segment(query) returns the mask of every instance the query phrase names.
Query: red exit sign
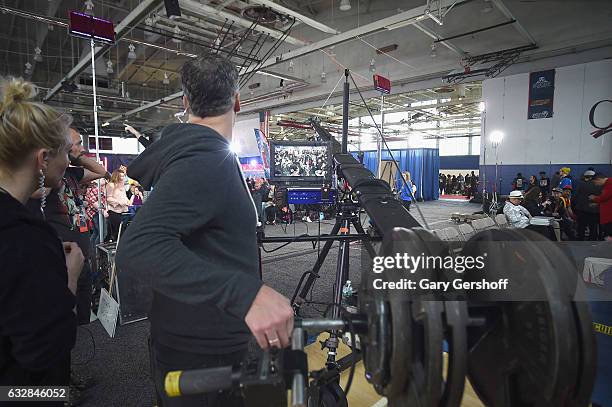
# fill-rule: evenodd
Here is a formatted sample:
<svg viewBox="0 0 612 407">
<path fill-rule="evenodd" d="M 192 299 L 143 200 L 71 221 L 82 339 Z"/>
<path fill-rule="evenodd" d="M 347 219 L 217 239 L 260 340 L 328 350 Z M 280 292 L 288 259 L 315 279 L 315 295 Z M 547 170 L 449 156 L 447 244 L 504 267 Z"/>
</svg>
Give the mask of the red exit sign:
<svg viewBox="0 0 612 407">
<path fill-rule="evenodd" d="M 389 79 L 377 74 L 376 73 L 373 77 L 374 85 L 375 89 L 381 92 L 386 94 L 390 94 L 391 88 L 391 83 Z"/>
</svg>

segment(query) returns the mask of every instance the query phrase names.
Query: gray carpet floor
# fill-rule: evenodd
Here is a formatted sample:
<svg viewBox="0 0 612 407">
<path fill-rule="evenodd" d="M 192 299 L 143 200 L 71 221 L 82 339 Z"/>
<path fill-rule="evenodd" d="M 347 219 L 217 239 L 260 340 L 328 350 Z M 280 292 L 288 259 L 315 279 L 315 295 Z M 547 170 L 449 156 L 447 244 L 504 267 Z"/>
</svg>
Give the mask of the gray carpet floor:
<svg viewBox="0 0 612 407">
<path fill-rule="evenodd" d="M 110 338 L 99 322 L 95 321 L 87 326 L 79 328 L 76 346 L 73 353 L 73 368 L 79 373 L 90 378 L 93 384 L 83 394 L 82 406 L 116 406 L 127 407 L 154 406 L 154 386 L 150 380 L 147 341 L 149 333 L 149 323 L 144 321 L 117 327 L 115 338 Z M 324 247 L 322 242 L 316 248 L 310 243 L 294 243 L 270 253 L 262 253 L 263 263 L 263 276 L 264 282 L 290 299 L 302 274 L 313 267 L 318 255 L 318 248 Z M 334 282 L 338 250 L 338 244 L 335 243 L 324 263 L 309 299 L 319 304 L 306 305 L 303 309 L 303 315 L 309 317 L 320 316 L 332 298 L 332 289 Z M 421 203 L 420 207 L 430 228 L 439 229 L 450 225 L 449 216 L 452 212 L 474 212 L 480 209 L 479 205 L 462 202 L 435 201 Z M 329 233 L 333 226 L 333 221 L 312 222 L 285 226 L 266 226 L 266 236 L 296 236 L 306 233 L 313 235 L 320 233 Z M 350 278 L 355 284 L 359 283 L 362 248 L 359 243 L 350 244 Z M 268 251 L 278 248 L 281 244 L 269 244 L 264 247 Z M 410 212 L 423 224 L 417 210 L 413 207 Z M 367 226 L 367 219 L 362 218 L 363 224 Z"/>
</svg>

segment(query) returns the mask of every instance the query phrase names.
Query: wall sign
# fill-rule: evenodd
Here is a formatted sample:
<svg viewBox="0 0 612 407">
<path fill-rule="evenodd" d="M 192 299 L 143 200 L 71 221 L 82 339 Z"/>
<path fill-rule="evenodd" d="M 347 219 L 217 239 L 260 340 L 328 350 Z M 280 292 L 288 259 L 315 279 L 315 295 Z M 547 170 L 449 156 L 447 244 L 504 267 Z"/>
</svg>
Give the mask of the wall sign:
<svg viewBox="0 0 612 407">
<path fill-rule="evenodd" d="M 529 90 L 528 119 L 540 119 L 551 118 L 553 114 L 554 84 L 555 76 L 555 69 L 530 73 L 529 82 Z"/>
</svg>

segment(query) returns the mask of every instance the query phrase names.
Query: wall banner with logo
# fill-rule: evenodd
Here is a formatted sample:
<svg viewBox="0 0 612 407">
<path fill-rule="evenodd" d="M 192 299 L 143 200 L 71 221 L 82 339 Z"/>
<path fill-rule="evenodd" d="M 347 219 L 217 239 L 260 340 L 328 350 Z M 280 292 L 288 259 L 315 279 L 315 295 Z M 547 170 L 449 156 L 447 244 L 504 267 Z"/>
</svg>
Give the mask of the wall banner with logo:
<svg viewBox="0 0 612 407">
<path fill-rule="evenodd" d="M 550 70 L 530 73 L 529 82 L 530 87 L 529 92 L 528 119 L 538 119 L 551 118 L 553 114 L 554 84 L 555 78 L 555 69 Z"/>
</svg>

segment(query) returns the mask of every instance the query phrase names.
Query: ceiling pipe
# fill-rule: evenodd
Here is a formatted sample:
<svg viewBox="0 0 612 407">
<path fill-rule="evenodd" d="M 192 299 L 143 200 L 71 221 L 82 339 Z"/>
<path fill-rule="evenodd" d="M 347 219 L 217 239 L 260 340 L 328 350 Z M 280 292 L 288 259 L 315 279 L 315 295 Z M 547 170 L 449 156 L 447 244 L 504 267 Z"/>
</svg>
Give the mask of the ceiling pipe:
<svg viewBox="0 0 612 407">
<path fill-rule="evenodd" d="M 511 20 L 514 20 L 514 26 L 517 30 L 520 33 L 528 40 L 531 45 L 536 45 L 536 41 L 535 39 L 514 16 L 510 11 L 505 5 L 502 0 L 490 0 L 499 10 L 504 16 Z"/>
<path fill-rule="evenodd" d="M 260 65 L 259 69 L 264 69 L 297 58 L 355 39 L 359 37 L 368 35 L 382 31 L 395 29 L 410 25 L 428 18 L 425 13 L 427 9 L 427 5 L 423 5 L 401 13 L 355 28 L 294 50 L 289 51 L 283 54 L 271 57 Z M 440 0 L 440 7 L 445 9 L 451 6 L 456 5 L 470 1 L 471 0 Z M 240 73 L 247 74 L 254 71 L 256 69 L 252 67 Z"/>
</svg>

